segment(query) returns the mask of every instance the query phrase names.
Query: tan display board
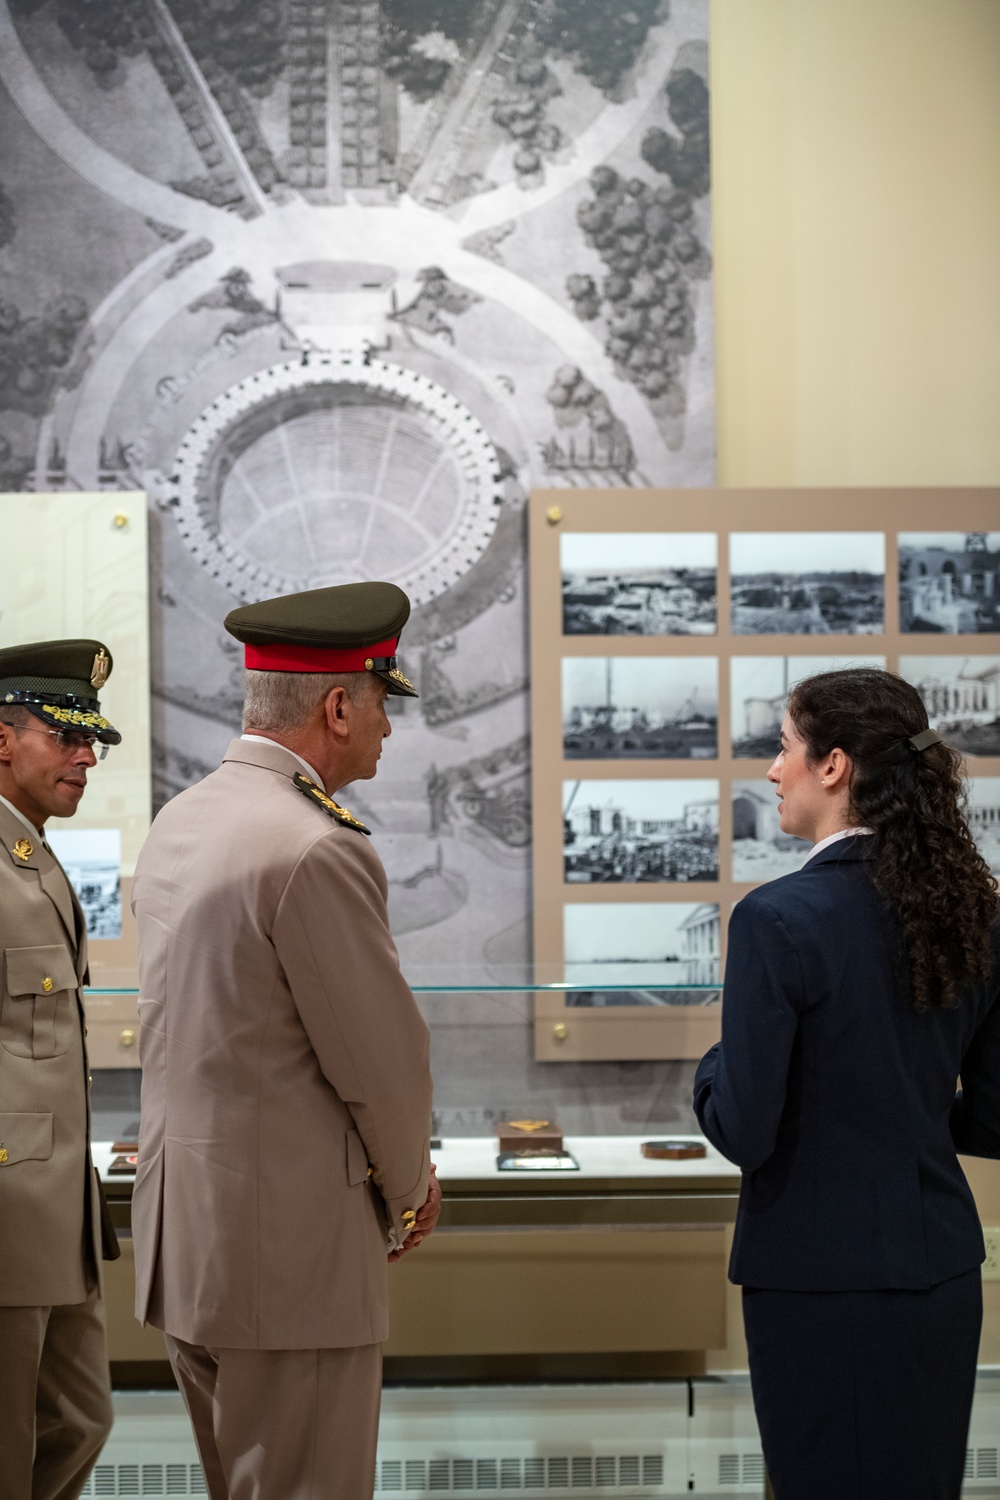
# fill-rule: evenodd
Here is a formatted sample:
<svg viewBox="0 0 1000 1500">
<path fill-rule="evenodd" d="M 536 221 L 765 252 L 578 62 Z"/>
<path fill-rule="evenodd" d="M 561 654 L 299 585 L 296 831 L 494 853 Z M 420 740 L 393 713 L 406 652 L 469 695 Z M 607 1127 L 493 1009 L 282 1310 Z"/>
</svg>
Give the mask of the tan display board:
<svg viewBox="0 0 1000 1500">
<path fill-rule="evenodd" d="M 968 756 L 971 826 L 992 866 L 1000 874 L 1000 489 L 535 491 L 530 514 L 535 970 L 537 981 L 568 986 L 536 996 L 536 1058 L 546 1061 L 696 1058 L 719 1037 L 722 998 L 702 987 L 666 992 L 662 985 L 703 986 L 721 982 L 728 914 L 749 888 L 801 867 L 809 846 L 782 833 L 767 770 L 774 756 L 785 696 L 797 679 L 836 666 L 872 664 L 901 672 L 923 695 L 933 725 Z"/>
<path fill-rule="evenodd" d="M 136 859 L 151 822 L 147 511 L 145 494 L 137 492 L 18 494 L 0 496 L 0 554 L 4 562 L 0 591 L 0 646 L 57 638 L 93 637 L 106 643 L 114 660 L 113 672 L 100 694 L 103 711 L 124 737 L 89 773 L 87 790 L 75 817 L 46 825 L 57 853 L 82 897 L 90 931 L 91 984 L 98 988 L 136 985 L 136 942 L 128 896 Z"/>
</svg>

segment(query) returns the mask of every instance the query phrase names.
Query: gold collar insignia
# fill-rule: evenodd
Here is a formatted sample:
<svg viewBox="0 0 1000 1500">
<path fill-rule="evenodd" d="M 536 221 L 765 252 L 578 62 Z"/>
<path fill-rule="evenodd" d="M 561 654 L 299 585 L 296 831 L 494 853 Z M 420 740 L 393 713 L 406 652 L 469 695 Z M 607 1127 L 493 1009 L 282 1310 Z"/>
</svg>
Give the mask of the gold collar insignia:
<svg viewBox="0 0 1000 1500">
<path fill-rule="evenodd" d="M 34 846 L 27 838 L 19 838 L 12 847 L 13 854 L 19 859 L 25 862 L 31 857 L 34 852 Z"/>
<path fill-rule="evenodd" d="M 316 783 L 301 773 L 297 773 L 293 778 L 293 783 L 297 790 L 315 802 L 332 818 L 344 825 L 366 835 L 370 835 L 370 830 L 358 819 L 328 796 Z"/>
</svg>

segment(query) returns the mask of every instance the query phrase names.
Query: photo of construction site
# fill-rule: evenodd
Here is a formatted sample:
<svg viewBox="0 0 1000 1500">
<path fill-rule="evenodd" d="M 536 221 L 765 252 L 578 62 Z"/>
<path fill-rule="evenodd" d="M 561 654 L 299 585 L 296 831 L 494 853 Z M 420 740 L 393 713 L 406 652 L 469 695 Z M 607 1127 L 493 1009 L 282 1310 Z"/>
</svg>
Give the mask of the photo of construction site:
<svg viewBox="0 0 1000 1500">
<path fill-rule="evenodd" d="M 882 533 L 733 533 L 729 539 L 732 600 L 732 632 L 737 635 L 778 634 L 800 635 L 879 634 L 884 629 L 885 539 Z"/>
<path fill-rule="evenodd" d="M 901 656 L 899 673 L 917 688 L 927 711 L 929 724 L 951 744 L 966 754 L 1000 756 L 1000 655 L 953 656 Z"/>
<path fill-rule="evenodd" d="M 1000 633 L 1000 533 L 942 533 L 903 533 L 899 537 L 900 630 L 908 633 L 949 634 Z"/>
<path fill-rule="evenodd" d="M 560 558 L 562 578 L 563 632 L 567 635 L 710 635 L 716 632 L 716 589 L 717 541 L 713 533 L 564 534 L 561 539 Z"/>
<path fill-rule="evenodd" d="M 567 883 L 631 883 L 717 880 L 719 875 L 719 783 L 714 780 L 641 780 L 566 780 L 563 785 L 564 876 Z"/>
<path fill-rule="evenodd" d="M 565 759 L 711 759 L 718 754 L 718 660 L 713 657 L 644 657 L 566 658 L 562 662 L 562 700 L 563 752 Z"/>
<path fill-rule="evenodd" d="M 814 674 L 850 667 L 872 667 L 885 669 L 884 656 L 837 657 L 833 656 L 733 656 L 730 661 L 732 752 L 734 758 L 772 758 L 777 752 L 779 737 L 789 691 L 797 683 Z"/>
</svg>

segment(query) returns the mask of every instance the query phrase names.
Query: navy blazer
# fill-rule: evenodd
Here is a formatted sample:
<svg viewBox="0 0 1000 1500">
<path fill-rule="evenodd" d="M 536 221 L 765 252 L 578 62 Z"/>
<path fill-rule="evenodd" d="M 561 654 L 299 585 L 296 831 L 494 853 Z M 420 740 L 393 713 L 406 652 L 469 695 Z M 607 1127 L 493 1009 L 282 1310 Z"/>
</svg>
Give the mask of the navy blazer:
<svg viewBox="0 0 1000 1500">
<path fill-rule="evenodd" d="M 994 929 L 994 967 L 990 978 L 970 988 L 959 1007 L 916 1013 L 898 951 L 898 927 L 869 875 L 869 837 L 854 835 L 817 853 L 802 870 L 756 889 L 736 905 L 730 922 L 721 1041 L 702 1058 L 695 1079 L 695 1109 L 705 1136 L 744 1172 L 729 1277 L 745 1286 L 804 1291 L 923 1289 L 976 1267 L 985 1257 L 978 1212 L 955 1152 L 1000 1157 L 1000 927 Z"/>
</svg>

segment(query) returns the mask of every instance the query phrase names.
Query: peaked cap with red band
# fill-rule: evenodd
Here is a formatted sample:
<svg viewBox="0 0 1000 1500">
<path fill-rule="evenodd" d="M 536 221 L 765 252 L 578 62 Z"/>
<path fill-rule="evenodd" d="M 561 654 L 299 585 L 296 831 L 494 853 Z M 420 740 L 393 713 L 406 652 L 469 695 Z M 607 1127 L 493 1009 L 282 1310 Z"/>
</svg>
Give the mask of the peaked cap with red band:
<svg viewBox="0 0 1000 1500">
<path fill-rule="evenodd" d="M 416 689 L 397 667 L 396 654 L 399 636 L 411 610 L 407 595 L 393 583 L 367 582 L 317 589 L 266 600 L 234 610 L 224 619 L 225 630 L 244 644 L 246 668 L 264 671 L 332 674 L 371 671 L 385 682 L 390 694 L 417 697 Z"/>
</svg>

